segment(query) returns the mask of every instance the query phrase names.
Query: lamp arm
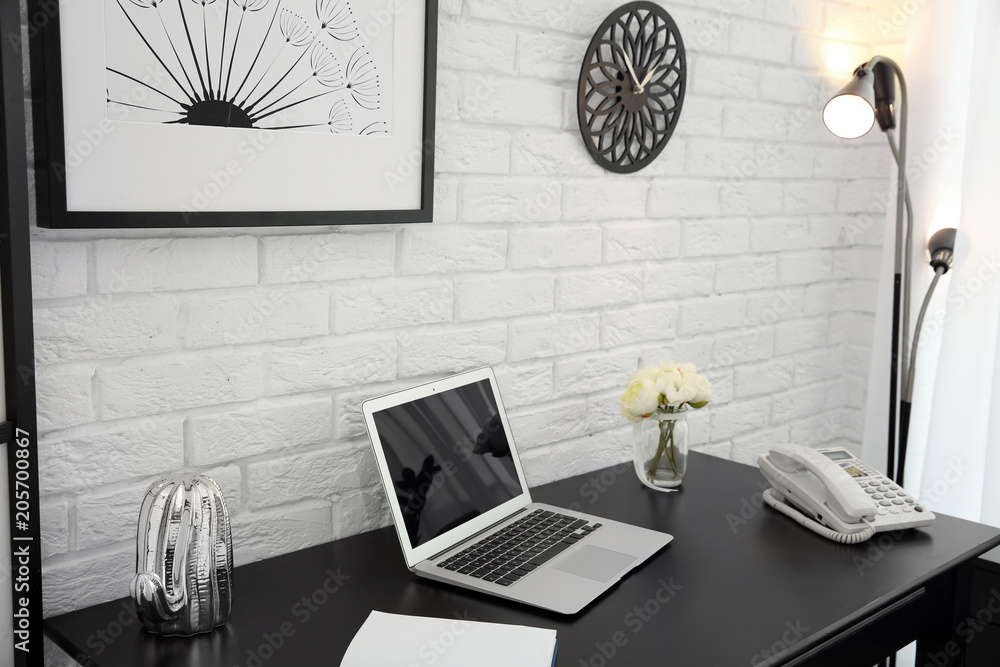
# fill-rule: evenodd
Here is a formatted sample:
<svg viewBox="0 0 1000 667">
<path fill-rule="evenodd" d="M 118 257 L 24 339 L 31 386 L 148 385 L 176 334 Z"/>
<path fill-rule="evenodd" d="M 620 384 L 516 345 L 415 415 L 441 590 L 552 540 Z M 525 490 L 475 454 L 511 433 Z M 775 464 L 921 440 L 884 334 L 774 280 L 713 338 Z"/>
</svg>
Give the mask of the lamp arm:
<svg viewBox="0 0 1000 667">
<path fill-rule="evenodd" d="M 940 278 L 944 273 L 946 269 L 940 266 L 935 269 L 935 274 L 929 286 L 917 318 L 910 358 L 910 363 L 907 375 L 905 395 L 904 400 L 912 404 L 912 402 L 917 350 L 922 323 L 933 292 Z"/>
<path fill-rule="evenodd" d="M 906 372 L 906 389 L 900 405 L 900 421 L 898 467 L 896 480 L 898 484 L 902 485 L 904 481 L 912 403 L 912 395 L 914 383 L 916 359 L 920 332 L 927 307 L 939 279 L 948 269 L 944 266 L 936 266 L 934 277 L 928 288 L 917 319 L 909 368 Z"/>
<path fill-rule="evenodd" d="M 886 64 L 894 71 L 900 88 L 901 108 L 899 112 L 900 139 L 897 157 L 898 168 L 897 187 L 897 203 L 901 205 L 905 191 L 905 174 L 908 102 L 905 78 L 899 65 L 893 60 L 885 56 L 877 55 L 861 66 L 865 71 L 871 73 L 875 65 L 881 62 Z M 902 219 L 903 215 L 902 206 L 897 206 L 896 215 L 896 231 L 897 251 L 894 264 L 896 273 L 901 273 L 901 253 L 899 252 L 903 229 Z"/>
<path fill-rule="evenodd" d="M 899 160 L 897 147 L 894 134 L 891 130 L 885 132 L 888 136 L 889 142 L 894 158 L 897 162 L 897 166 Z M 907 180 L 907 185 L 905 191 L 904 196 L 907 217 L 912 221 L 912 204 Z"/>
<path fill-rule="evenodd" d="M 906 217 L 905 230 L 903 246 L 904 250 L 902 271 L 903 275 L 902 280 L 903 293 L 902 298 L 902 318 L 901 367 L 904 371 L 902 393 L 906 397 L 909 381 L 905 372 L 908 367 L 909 331 L 911 282 L 912 250 L 913 212 L 911 198 L 908 183 L 904 177 L 904 198 Z M 893 155 L 896 160 L 898 169 L 903 170 L 893 132 L 890 128 L 886 133 Z"/>
</svg>

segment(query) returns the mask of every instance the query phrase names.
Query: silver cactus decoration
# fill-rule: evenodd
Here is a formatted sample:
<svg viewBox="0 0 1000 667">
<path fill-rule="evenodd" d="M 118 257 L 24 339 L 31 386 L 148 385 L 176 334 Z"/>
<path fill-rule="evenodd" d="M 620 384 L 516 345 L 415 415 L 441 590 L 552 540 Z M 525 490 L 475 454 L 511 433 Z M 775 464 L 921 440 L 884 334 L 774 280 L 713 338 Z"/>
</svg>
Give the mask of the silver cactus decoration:
<svg viewBox="0 0 1000 667">
<path fill-rule="evenodd" d="M 226 622 L 231 612 L 233 559 L 230 520 L 226 504 L 218 484 L 208 476 L 196 475 L 160 480 L 149 488 L 142 503 L 137 533 L 137 573 L 130 582 L 130 593 L 136 605 L 138 615 L 146 630 L 164 635 L 187 636 L 207 632 Z"/>
</svg>

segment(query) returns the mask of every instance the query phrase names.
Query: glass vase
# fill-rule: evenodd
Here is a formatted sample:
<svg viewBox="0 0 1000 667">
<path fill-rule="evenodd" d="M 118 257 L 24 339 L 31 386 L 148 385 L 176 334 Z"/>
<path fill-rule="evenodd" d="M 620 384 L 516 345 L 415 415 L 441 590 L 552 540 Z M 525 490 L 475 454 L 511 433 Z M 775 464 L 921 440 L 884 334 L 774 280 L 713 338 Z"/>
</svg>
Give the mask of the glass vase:
<svg viewBox="0 0 1000 667">
<path fill-rule="evenodd" d="M 686 474 L 688 453 L 688 409 L 673 412 L 657 412 L 635 423 L 633 433 L 633 457 L 636 473 L 643 484 L 652 489 L 664 491 L 677 488 L 681 485 Z"/>
</svg>

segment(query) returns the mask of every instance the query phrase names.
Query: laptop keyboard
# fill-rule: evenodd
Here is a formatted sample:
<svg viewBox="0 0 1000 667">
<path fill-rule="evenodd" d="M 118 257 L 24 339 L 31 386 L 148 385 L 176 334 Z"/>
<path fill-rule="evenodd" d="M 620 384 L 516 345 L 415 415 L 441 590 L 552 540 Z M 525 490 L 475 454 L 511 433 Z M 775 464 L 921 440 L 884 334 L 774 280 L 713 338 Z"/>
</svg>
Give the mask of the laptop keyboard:
<svg viewBox="0 0 1000 667">
<path fill-rule="evenodd" d="M 600 523 L 589 524 L 584 520 L 545 510 L 538 509 L 482 540 L 451 556 L 436 566 L 471 576 L 503 586 L 509 586 L 601 526 Z"/>
</svg>

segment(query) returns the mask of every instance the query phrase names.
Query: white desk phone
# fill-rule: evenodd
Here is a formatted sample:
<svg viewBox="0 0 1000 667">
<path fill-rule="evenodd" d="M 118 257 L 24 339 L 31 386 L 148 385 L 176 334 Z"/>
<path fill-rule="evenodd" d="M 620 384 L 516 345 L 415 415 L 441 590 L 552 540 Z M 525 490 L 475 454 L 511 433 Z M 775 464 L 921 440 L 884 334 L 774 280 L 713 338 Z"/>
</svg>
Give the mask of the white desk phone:
<svg viewBox="0 0 1000 667">
<path fill-rule="evenodd" d="M 847 450 L 839 447 L 814 449 L 800 445 L 773 445 L 768 454 L 758 457 L 759 469 L 773 487 L 764 492 L 764 500 L 770 506 L 829 539 L 847 544 L 864 542 L 877 532 L 898 530 L 929 525 L 935 521 L 935 515 L 886 476 L 866 465 Z"/>
</svg>

